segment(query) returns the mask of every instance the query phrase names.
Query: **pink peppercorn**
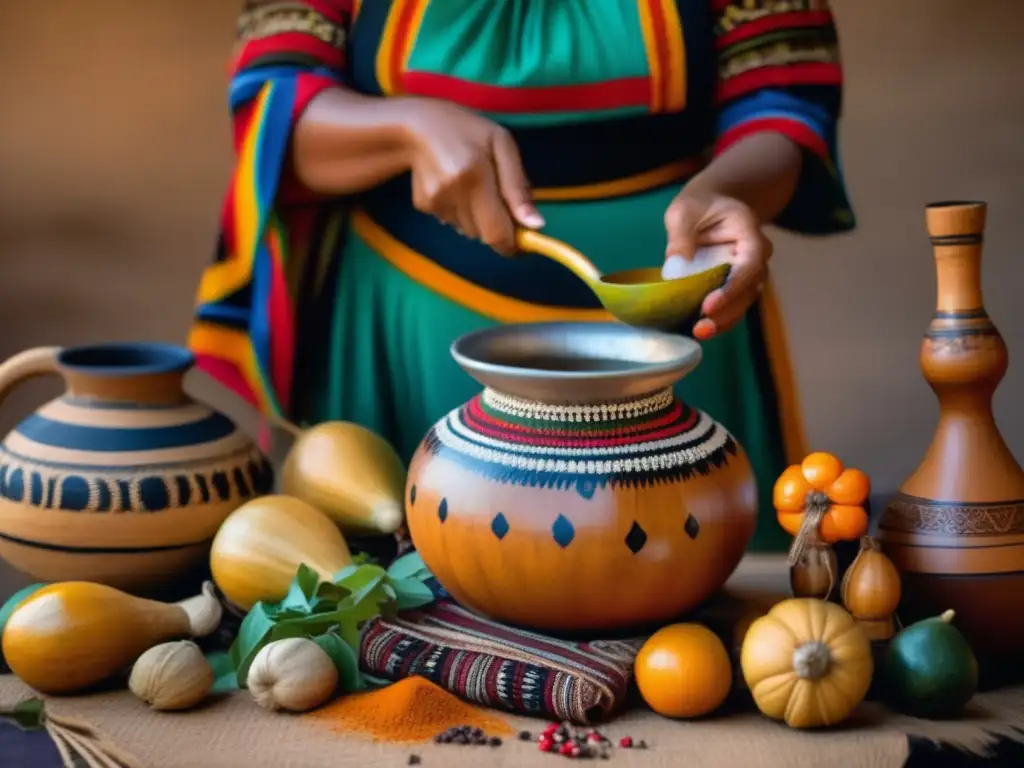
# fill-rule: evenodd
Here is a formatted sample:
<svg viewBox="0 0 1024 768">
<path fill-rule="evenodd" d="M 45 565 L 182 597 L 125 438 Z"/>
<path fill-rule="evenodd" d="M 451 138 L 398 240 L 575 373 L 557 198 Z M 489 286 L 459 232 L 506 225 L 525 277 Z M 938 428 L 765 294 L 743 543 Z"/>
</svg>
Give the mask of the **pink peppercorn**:
<svg viewBox="0 0 1024 768">
<path fill-rule="evenodd" d="M 619 746 L 623 748 L 631 748 L 633 745 L 633 739 L 629 736 L 623 736 L 619 742 Z"/>
</svg>

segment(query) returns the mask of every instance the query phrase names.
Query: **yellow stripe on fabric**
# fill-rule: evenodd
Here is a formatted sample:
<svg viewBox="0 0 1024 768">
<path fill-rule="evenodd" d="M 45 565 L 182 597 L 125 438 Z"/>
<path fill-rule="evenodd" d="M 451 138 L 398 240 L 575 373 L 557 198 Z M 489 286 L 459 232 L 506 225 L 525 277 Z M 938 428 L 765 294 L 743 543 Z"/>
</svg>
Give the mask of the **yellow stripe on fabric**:
<svg viewBox="0 0 1024 768">
<path fill-rule="evenodd" d="M 255 175 L 256 171 L 256 158 L 260 135 L 260 127 L 269 95 L 270 83 L 261 89 L 256 106 L 239 153 L 233 192 L 234 237 L 233 252 L 228 259 L 211 265 L 203 272 L 198 292 L 198 303 L 210 303 L 221 299 L 237 291 L 250 279 L 256 246 L 255 240 L 258 218 Z"/>
<path fill-rule="evenodd" d="M 655 113 L 660 112 L 662 107 L 662 75 L 658 52 L 658 41 L 652 13 L 651 0 L 637 0 L 638 10 L 648 63 L 650 81 L 651 99 L 650 112 Z"/>
<path fill-rule="evenodd" d="M 669 68 L 665 78 L 663 110 L 667 112 L 681 112 L 686 104 L 687 73 L 685 55 L 684 32 L 678 11 L 676 0 L 660 0 L 665 24 Z"/>
<path fill-rule="evenodd" d="M 382 34 L 375 61 L 375 70 L 376 78 L 382 92 L 386 96 L 396 95 L 396 89 L 399 84 L 395 82 L 397 73 L 393 71 L 391 63 L 400 21 L 403 15 L 406 5 L 415 0 L 393 0 Z"/>
<path fill-rule="evenodd" d="M 405 32 L 403 39 L 403 52 L 401 62 L 401 69 L 397 76 L 400 79 L 408 69 L 409 62 L 430 0 L 411 0 L 414 4 L 414 10 L 408 27 Z"/>
<path fill-rule="evenodd" d="M 772 283 L 769 278 L 762 293 L 760 308 L 768 356 L 775 387 L 787 461 L 791 464 L 800 463 L 807 454 L 808 450 L 798 390 L 782 314 Z"/>
<path fill-rule="evenodd" d="M 248 385 L 258 400 L 258 408 L 263 413 L 277 413 L 276 406 L 263 385 L 256 356 L 250 340 L 243 332 L 228 329 L 202 322 L 198 322 L 192 325 L 187 345 L 193 352 L 228 361 L 239 369 Z"/>
<path fill-rule="evenodd" d="M 396 239 L 371 219 L 365 211 L 358 209 L 352 214 L 352 231 L 385 260 L 408 277 L 454 303 L 500 323 L 570 321 L 608 321 L 613 319 L 604 309 L 574 309 L 540 305 L 508 297 L 481 287 L 443 268 L 427 257 L 415 251 Z"/>
<path fill-rule="evenodd" d="M 656 188 L 672 182 L 687 179 L 701 170 L 705 163 L 704 158 L 690 158 L 671 163 L 625 178 L 585 185 L 569 187 L 540 188 L 533 190 L 533 198 L 538 201 L 577 201 L 603 199 L 630 195 Z"/>
</svg>

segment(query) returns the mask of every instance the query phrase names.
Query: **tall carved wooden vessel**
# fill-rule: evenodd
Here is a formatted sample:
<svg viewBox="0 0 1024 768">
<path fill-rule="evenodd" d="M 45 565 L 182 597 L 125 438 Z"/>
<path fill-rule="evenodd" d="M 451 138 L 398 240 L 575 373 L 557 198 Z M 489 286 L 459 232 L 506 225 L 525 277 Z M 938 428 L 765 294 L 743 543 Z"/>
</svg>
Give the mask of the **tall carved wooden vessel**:
<svg viewBox="0 0 1024 768">
<path fill-rule="evenodd" d="M 46 347 L 25 351 L 0 364 L 0 401 L 18 383 L 31 376 L 54 373 L 63 377 L 68 391 L 26 418 L 0 442 L 0 556 L 18 570 L 44 581 L 80 580 L 99 582 L 130 591 L 169 586 L 203 560 L 222 521 L 242 502 L 268 491 L 273 483 L 270 465 L 248 437 L 230 419 L 189 398 L 181 384 L 194 359 L 186 349 L 164 344 L 118 343 L 69 348 Z"/>
<path fill-rule="evenodd" d="M 939 422 L 927 455 L 883 513 L 879 534 L 886 552 L 902 572 L 904 599 L 899 615 L 903 623 L 954 608 L 959 626 L 978 650 L 997 655 L 1024 650 L 1024 473 L 1005 443 L 993 418 L 992 397 L 1007 369 L 1008 355 L 1003 339 L 988 316 L 982 300 L 980 266 L 986 207 L 984 203 L 951 202 L 928 205 L 926 219 L 934 251 L 938 280 L 937 309 L 921 346 L 920 363 L 925 378 L 936 394 L 940 408 Z"/>
<path fill-rule="evenodd" d="M 756 524 L 756 487 L 750 464 L 734 438 L 708 415 L 676 400 L 671 386 L 700 361 L 700 347 L 692 340 L 618 325 L 566 323 L 500 327 L 465 337 L 452 346 L 455 358 L 486 390 L 433 426 L 412 460 L 407 485 L 407 515 L 410 534 L 422 558 L 444 587 L 462 604 L 509 623 L 554 631 L 608 630 L 670 620 L 693 608 L 723 584 L 739 562 Z"/>
</svg>

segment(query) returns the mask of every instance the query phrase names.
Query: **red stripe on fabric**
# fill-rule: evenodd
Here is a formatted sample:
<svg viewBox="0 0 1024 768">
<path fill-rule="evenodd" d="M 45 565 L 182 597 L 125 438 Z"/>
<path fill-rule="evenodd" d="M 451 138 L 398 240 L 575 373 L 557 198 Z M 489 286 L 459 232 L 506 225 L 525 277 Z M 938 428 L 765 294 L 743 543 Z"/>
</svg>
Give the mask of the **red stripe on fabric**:
<svg viewBox="0 0 1024 768">
<path fill-rule="evenodd" d="M 600 83 L 539 88 L 508 88 L 471 82 L 440 74 L 424 72 L 407 72 L 402 76 L 403 92 L 410 94 L 446 99 L 476 110 L 501 113 L 537 113 L 611 109 L 634 106 L 648 106 L 652 86 L 648 77 L 623 78 Z"/>
<path fill-rule="evenodd" d="M 488 413 L 483 408 L 479 394 L 469 402 L 468 406 L 472 411 L 474 418 L 503 429 L 526 435 L 532 435 L 540 438 L 555 437 L 565 434 L 563 430 L 547 429 L 538 429 L 501 420 Z M 683 405 L 677 401 L 666 414 L 646 423 L 624 427 L 618 427 L 606 430 L 592 430 L 587 432 L 587 436 L 599 438 L 609 438 L 644 432 L 670 423 L 681 416 Z M 696 419 L 696 413 L 692 412 L 689 418 Z"/>
<path fill-rule="evenodd" d="M 837 63 L 811 62 L 788 65 L 777 65 L 758 68 L 719 82 L 716 95 L 717 102 L 724 102 L 766 87 L 781 87 L 801 85 L 833 85 L 838 86 L 842 84 L 842 69 Z"/>
<path fill-rule="evenodd" d="M 511 705 L 519 711 L 526 711 L 523 681 L 526 679 L 527 665 L 521 662 L 513 662 L 513 669 L 514 675 L 511 689 L 512 693 Z"/>
<path fill-rule="evenodd" d="M 240 151 L 248 130 L 256 108 L 257 99 L 252 99 L 234 111 L 232 115 L 233 143 L 234 149 L 237 154 Z"/>
<path fill-rule="evenodd" d="M 456 652 L 459 654 L 456 670 L 456 690 L 462 693 L 464 698 L 468 691 L 468 687 L 469 673 L 473 665 L 472 663 L 480 654 L 479 652 L 460 649 Z"/>
<path fill-rule="evenodd" d="M 267 308 L 269 325 L 271 330 L 271 375 L 275 392 L 280 403 L 286 408 L 291 401 L 291 389 L 295 347 L 295 331 L 294 308 L 289 292 L 284 269 L 285 256 L 280 239 L 280 231 L 268 232 L 268 246 L 271 258 L 271 285 Z"/>
<path fill-rule="evenodd" d="M 738 42 L 770 32 L 787 28 L 802 28 L 818 26 L 829 26 L 833 24 L 833 17 L 830 11 L 798 11 L 776 14 L 744 23 L 718 36 L 715 43 L 717 49 L 722 49 Z"/>
<path fill-rule="evenodd" d="M 651 19 L 661 85 L 658 103 L 658 111 L 664 111 L 668 90 L 668 84 L 670 80 L 670 66 L 665 18 L 661 0 L 647 0 Z M 653 81 L 650 87 L 654 88 Z"/>
<path fill-rule="evenodd" d="M 809 126 L 799 120 L 782 117 L 751 118 L 726 130 L 716 143 L 714 151 L 719 154 L 735 143 L 753 134 L 770 131 L 780 133 L 788 137 L 803 147 L 813 152 L 823 159 L 829 159 L 829 150 L 825 139 Z"/>
<path fill-rule="evenodd" d="M 303 3 L 326 18 L 336 23 L 343 23 L 349 20 L 354 9 L 354 0 L 303 0 Z"/>
<path fill-rule="evenodd" d="M 487 668 L 484 677 L 484 689 L 487 706 L 493 706 L 501 702 L 501 698 L 498 685 L 498 674 L 500 669 L 504 662 L 502 658 L 492 654 L 488 654 L 490 657 L 487 664 Z"/>
<path fill-rule="evenodd" d="M 403 58 L 406 51 L 406 40 L 409 34 L 419 3 L 428 0 L 412 0 L 406 2 L 401 9 L 400 16 L 396 23 L 393 40 L 390 51 L 390 59 L 388 63 L 391 73 L 393 85 L 400 84 L 404 87 L 405 81 L 403 75 L 404 62 Z"/>
<path fill-rule="evenodd" d="M 665 439 L 676 436 L 689 430 L 697 423 L 697 413 L 693 412 L 690 418 L 677 424 L 636 435 L 607 438 L 540 438 L 534 436 L 513 434 L 499 427 L 479 421 L 473 417 L 471 409 L 466 409 L 465 416 L 475 429 L 486 436 L 518 444 L 526 444 L 554 448 L 570 448 L 579 449 L 624 446 L 652 440 Z"/>
<path fill-rule="evenodd" d="M 235 60 L 235 71 L 245 69 L 254 61 L 269 55 L 287 53 L 312 57 L 331 69 L 340 70 L 344 67 L 344 55 L 342 50 L 312 35 L 298 32 L 286 32 L 269 37 L 246 41 Z"/>
<path fill-rule="evenodd" d="M 312 100 L 321 93 L 329 88 L 337 87 L 341 80 L 323 75 L 308 73 L 300 73 L 296 79 L 296 85 L 295 98 L 292 110 L 292 120 L 293 124 L 300 118 Z"/>
<path fill-rule="evenodd" d="M 227 360 L 200 353 L 195 355 L 196 361 L 196 368 L 207 374 L 254 407 L 259 407 L 258 399 L 253 391 L 249 386 L 238 367 Z"/>
</svg>

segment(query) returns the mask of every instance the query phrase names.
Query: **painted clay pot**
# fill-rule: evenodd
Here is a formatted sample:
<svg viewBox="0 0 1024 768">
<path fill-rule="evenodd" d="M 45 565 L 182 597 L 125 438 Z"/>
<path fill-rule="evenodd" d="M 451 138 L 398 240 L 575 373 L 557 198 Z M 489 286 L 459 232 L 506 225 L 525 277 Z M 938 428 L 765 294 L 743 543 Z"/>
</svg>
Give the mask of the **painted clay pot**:
<svg viewBox="0 0 1024 768">
<path fill-rule="evenodd" d="M 903 625 L 954 608 L 957 625 L 980 654 L 993 655 L 1020 653 L 1024 645 L 1024 473 L 1005 443 L 993 417 L 992 398 L 1008 367 L 1008 353 L 1002 337 L 985 310 L 981 288 L 981 252 L 986 213 L 985 203 L 954 202 L 929 205 L 926 218 L 937 270 L 937 308 L 921 345 L 920 366 L 939 403 L 939 422 L 925 457 L 884 511 L 878 534 L 886 553 L 901 572 L 903 600 L 898 614 Z"/>
<path fill-rule="evenodd" d="M 486 389 L 433 426 L 411 461 L 406 503 L 409 532 L 422 558 L 448 592 L 462 604 L 506 623 L 559 632 L 614 630 L 667 621 L 688 612 L 723 585 L 740 560 L 756 525 L 756 484 L 749 461 L 731 434 L 706 414 L 675 399 L 671 386 L 700 362 L 700 347 L 694 340 L 616 324 L 558 323 L 497 327 L 461 338 L 452 346 L 456 361 Z"/>
<path fill-rule="evenodd" d="M 134 592 L 167 585 L 202 561 L 222 520 L 242 502 L 271 489 L 272 469 L 253 443 L 230 419 L 190 399 L 182 389 L 183 377 L 194 361 L 187 349 L 161 344 L 104 344 L 71 348 L 43 347 L 20 353 L 0 365 L 0 399 L 21 380 L 34 375 L 60 374 L 67 391 L 21 422 L 0 444 L 0 556 L 15 568 L 41 581 L 81 580 L 99 582 Z"/>
</svg>

